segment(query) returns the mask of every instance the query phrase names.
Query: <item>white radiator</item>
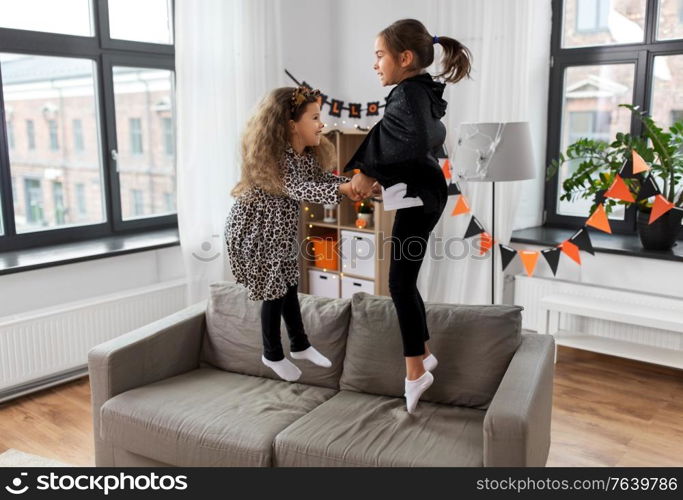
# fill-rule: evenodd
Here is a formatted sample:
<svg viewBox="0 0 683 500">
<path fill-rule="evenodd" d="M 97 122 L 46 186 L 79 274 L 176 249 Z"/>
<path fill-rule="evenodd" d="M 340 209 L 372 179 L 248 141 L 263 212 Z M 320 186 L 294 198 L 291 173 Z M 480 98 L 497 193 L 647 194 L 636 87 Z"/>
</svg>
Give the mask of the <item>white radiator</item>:
<svg viewBox="0 0 683 500">
<path fill-rule="evenodd" d="M 0 401 L 9 399 L 87 374 L 87 353 L 92 347 L 185 308 L 186 296 L 186 281 L 182 279 L 151 286 L 11 316 L 0 318 Z"/>
<path fill-rule="evenodd" d="M 598 303 L 602 299 L 616 300 L 625 304 L 650 305 L 655 308 L 680 310 L 681 300 L 666 296 L 625 290 L 545 278 L 516 275 L 515 279 L 514 294 L 514 303 L 523 306 L 522 317 L 522 327 L 537 332 L 538 302 L 543 296 L 558 293 L 594 298 Z M 651 346 L 681 351 L 683 356 L 683 337 L 680 333 L 651 328 L 647 328 L 616 322 L 567 314 L 561 314 L 559 329 Z"/>
</svg>

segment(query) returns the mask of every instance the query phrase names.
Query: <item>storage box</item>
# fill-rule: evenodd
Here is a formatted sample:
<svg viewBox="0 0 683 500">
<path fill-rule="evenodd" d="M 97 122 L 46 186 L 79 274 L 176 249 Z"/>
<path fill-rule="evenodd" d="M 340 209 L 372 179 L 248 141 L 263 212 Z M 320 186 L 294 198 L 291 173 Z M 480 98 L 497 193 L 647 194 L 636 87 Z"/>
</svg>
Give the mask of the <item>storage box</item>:
<svg viewBox="0 0 683 500">
<path fill-rule="evenodd" d="M 373 281 L 372 281 L 344 276 L 341 279 L 341 298 L 351 298 L 355 292 L 365 292 L 369 294 L 374 294 L 374 287 L 375 285 Z"/>
<path fill-rule="evenodd" d="M 339 270 L 339 261 L 336 249 L 337 242 L 336 238 L 314 236 L 310 238 L 313 243 L 313 252 L 315 260 L 315 266 L 319 268 L 330 270 Z"/>
<path fill-rule="evenodd" d="M 323 297 L 340 298 L 340 281 L 339 276 L 335 273 L 324 272 L 313 269 L 309 269 L 308 273 L 309 283 L 309 294 Z"/>
<path fill-rule="evenodd" d="M 371 233 L 360 232 L 347 230 L 341 230 L 341 254 L 342 272 L 373 279 L 375 278 L 375 264 L 377 249 L 375 243 L 375 235 Z"/>
</svg>

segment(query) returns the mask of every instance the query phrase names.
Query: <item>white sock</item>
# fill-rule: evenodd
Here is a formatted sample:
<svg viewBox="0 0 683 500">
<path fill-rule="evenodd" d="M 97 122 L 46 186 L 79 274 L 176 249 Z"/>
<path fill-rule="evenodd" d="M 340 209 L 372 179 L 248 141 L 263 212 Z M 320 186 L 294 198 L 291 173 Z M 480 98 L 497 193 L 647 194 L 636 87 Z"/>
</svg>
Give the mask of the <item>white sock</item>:
<svg viewBox="0 0 683 500">
<path fill-rule="evenodd" d="M 430 354 L 430 355 L 423 359 L 423 363 L 425 370 L 432 372 L 437 366 L 438 365 L 438 361 L 436 357 L 431 353 Z"/>
<path fill-rule="evenodd" d="M 416 379 L 411 381 L 406 378 L 405 381 L 405 389 L 406 405 L 408 413 L 413 413 L 422 394 L 432 385 L 434 378 L 430 371 L 426 371 L 423 375 Z"/>
<path fill-rule="evenodd" d="M 309 346 L 308 348 L 302 351 L 294 352 L 290 352 L 291 357 L 295 359 L 306 359 L 319 366 L 326 367 L 331 367 L 332 364 L 330 360 L 323 355 L 312 346 Z"/>
<path fill-rule="evenodd" d="M 285 357 L 278 361 L 273 361 L 266 359 L 262 354 L 262 362 L 267 366 L 275 371 L 278 376 L 287 381 L 296 381 L 301 375 L 301 370 Z"/>
</svg>

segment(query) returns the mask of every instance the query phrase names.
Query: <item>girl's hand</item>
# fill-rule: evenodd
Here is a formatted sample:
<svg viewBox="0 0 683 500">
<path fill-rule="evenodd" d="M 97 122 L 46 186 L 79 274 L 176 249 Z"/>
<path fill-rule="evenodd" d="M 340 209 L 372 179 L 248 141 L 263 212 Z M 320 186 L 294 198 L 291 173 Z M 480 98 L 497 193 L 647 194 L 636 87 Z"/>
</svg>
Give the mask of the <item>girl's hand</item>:
<svg viewBox="0 0 683 500">
<path fill-rule="evenodd" d="M 364 174 L 361 172 L 354 175 L 351 181 L 351 184 L 354 190 L 358 193 L 364 198 L 372 196 L 374 187 L 375 179 Z"/>
<path fill-rule="evenodd" d="M 351 182 L 347 182 L 339 185 L 339 191 L 353 201 L 359 201 L 363 199 L 360 193 L 356 192 L 353 188 Z"/>
</svg>

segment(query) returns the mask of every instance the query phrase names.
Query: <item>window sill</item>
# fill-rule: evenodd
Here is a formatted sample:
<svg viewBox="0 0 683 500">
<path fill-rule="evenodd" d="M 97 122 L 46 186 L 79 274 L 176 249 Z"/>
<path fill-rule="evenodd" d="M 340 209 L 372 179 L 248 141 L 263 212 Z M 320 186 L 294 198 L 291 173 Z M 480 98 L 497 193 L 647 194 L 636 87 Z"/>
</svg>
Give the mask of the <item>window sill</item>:
<svg viewBox="0 0 683 500">
<path fill-rule="evenodd" d="M 109 257 L 179 245 L 179 236 L 177 227 L 169 229 L 157 230 L 142 233 L 116 236 L 110 236 L 82 242 L 76 242 L 30 249 L 0 253 L 0 275 L 19 272 Z"/>
<path fill-rule="evenodd" d="M 604 233 L 598 230 L 589 230 L 591 243 L 595 251 L 628 256 L 683 262 L 683 245 L 679 240 L 670 251 L 653 251 L 644 249 L 637 234 L 630 235 L 612 234 Z M 555 246 L 573 235 L 578 229 L 559 228 L 547 226 L 539 226 L 512 231 L 511 242 L 531 244 L 545 246 Z"/>
</svg>

